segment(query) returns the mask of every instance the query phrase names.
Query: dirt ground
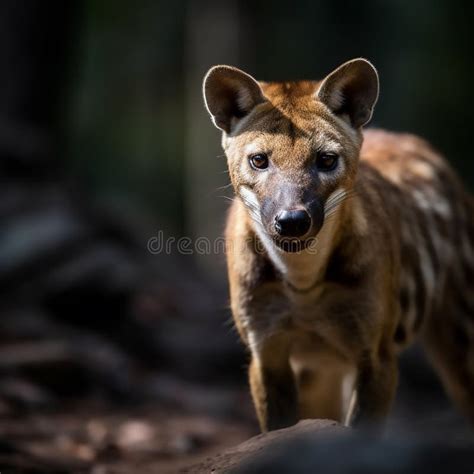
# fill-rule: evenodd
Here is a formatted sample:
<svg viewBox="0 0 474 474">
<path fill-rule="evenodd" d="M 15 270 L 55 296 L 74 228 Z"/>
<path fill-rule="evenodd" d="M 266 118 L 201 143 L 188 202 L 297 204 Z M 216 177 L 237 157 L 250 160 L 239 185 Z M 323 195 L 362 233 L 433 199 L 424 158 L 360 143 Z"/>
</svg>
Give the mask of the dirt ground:
<svg viewBox="0 0 474 474">
<path fill-rule="evenodd" d="M 59 412 L 46 412 L 3 417 L 0 422 L 0 470 L 1 474 L 18 473 L 38 474 L 81 473 L 99 474 L 160 473 L 173 473 L 245 440 L 257 433 L 257 426 L 245 415 L 239 420 L 234 416 L 219 416 L 187 411 L 176 407 L 163 407 L 152 405 L 136 407 L 112 406 L 97 402 L 74 403 Z M 246 411 L 248 402 L 243 393 L 242 411 Z"/>
</svg>

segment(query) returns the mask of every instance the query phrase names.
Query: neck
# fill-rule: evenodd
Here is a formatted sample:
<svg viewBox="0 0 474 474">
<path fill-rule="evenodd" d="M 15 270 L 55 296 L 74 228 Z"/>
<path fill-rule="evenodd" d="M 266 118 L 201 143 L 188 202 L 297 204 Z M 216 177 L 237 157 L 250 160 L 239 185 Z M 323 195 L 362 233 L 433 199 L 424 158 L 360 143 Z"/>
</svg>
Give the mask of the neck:
<svg viewBox="0 0 474 474">
<path fill-rule="evenodd" d="M 304 293 L 309 292 L 318 286 L 324 279 L 330 257 L 341 239 L 341 235 L 346 223 L 350 221 L 360 223 L 363 216 L 361 206 L 356 197 L 345 201 L 327 218 L 314 243 L 304 250 L 294 253 L 283 252 L 262 229 L 255 224 L 254 229 L 263 244 L 272 263 L 282 276 L 289 289 L 297 293 Z"/>
</svg>

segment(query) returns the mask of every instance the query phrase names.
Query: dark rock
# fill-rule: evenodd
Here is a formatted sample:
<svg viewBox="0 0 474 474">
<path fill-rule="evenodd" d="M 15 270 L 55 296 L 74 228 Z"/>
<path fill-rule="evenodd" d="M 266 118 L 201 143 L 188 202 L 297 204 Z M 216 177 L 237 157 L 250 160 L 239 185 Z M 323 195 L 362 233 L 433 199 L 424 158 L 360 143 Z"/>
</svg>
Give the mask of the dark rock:
<svg viewBox="0 0 474 474">
<path fill-rule="evenodd" d="M 260 454 L 240 464 L 235 468 L 228 471 L 234 474 L 266 474 L 283 473 L 300 474 L 313 473 L 336 474 L 397 474 L 401 473 L 432 474 L 444 474 L 448 472 L 471 472 L 474 459 L 474 446 L 473 442 L 464 444 L 434 441 L 428 436 L 422 438 L 405 435 L 376 438 L 367 433 L 361 433 L 353 431 L 336 437 L 323 437 L 310 433 L 293 440 L 286 440 L 282 443 L 273 443 Z"/>
<path fill-rule="evenodd" d="M 237 469 L 235 472 L 246 472 L 238 467 L 245 465 L 253 459 L 256 458 L 268 449 L 274 451 L 275 446 L 280 446 L 280 444 L 289 442 L 304 435 L 311 435 L 318 439 L 325 437 L 331 437 L 344 434 L 346 429 L 333 420 L 304 420 L 291 427 L 258 435 L 237 446 L 206 460 L 182 470 L 183 473 L 202 474 L 228 472 Z M 278 471 L 274 470 L 269 472 L 294 472 L 290 470 L 286 471 Z"/>
<path fill-rule="evenodd" d="M 371 433 L 344 428 L 335 422 L 327 420 L 305 420 L 292 427 L 259 435 L 235 447 L 181 471 L 185 473 L 201 474 L 208 473 L 257 474 L 277 474 L 282 473 L 300 474 L 313 473 L 336 474 L 389 474 L 408 473 L 427 474 L 453 472 L 471 472 L 474 459 L 474 439 L 464 442 L 434 439 L 429 436 L 418 437 L 404 433 L 387 437 L 378 437 Z"/>
</svg>

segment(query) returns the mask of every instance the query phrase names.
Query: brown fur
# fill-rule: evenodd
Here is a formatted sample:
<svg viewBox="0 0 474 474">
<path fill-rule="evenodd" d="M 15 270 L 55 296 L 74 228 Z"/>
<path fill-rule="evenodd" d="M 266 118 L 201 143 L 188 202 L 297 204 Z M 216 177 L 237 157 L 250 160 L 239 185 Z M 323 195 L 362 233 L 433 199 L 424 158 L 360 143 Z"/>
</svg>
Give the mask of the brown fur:
<svg viewBox="0 0 474 474">
<path fill-rule="evenodd" d="M 257 83 L 247 74 L 230 67 L 212 68 L 204 83 L 206 103 L 216 125 L 223 130 L 223 145 L 228 159 L 230 176 L 237 195 L 227 221 L 228 265 L 232 312 L 237 327 L 252 356 L 249 373 L 251 391 L 262 430 L 274 429 L 295 423 L 299 418 L 329 418 L 366 423 L 381 422 L 389 411 L 397 386 L 397 354 L 419 335 L 431 355 L 449 394 L 474 422 L 474 299 L 471 285 L 474 280 L 474 203 L 446 162 L 427 143 L 416 137 L 379 131 L 361 132 L 361 126 L 370 119 L 379 83 L 372 65 L 359 59 L 342 66 L 322 82 Z M 307 249 L 290 254 L 275 246 L 271 228 L 272 209 L 309 200 L 324 203 L 326 217 L 312 253 Z M 341 156 L 341 168 L 332 174 L 315 173 L 312 167 L 315 154 L 328 147 Z M 267 152 L 272 167 L 262 173 L 251 169 L 247 156 L 256 152 Z M 329 206 L 337 189 L 346 190 L 333 205 Z"/>
</svg>

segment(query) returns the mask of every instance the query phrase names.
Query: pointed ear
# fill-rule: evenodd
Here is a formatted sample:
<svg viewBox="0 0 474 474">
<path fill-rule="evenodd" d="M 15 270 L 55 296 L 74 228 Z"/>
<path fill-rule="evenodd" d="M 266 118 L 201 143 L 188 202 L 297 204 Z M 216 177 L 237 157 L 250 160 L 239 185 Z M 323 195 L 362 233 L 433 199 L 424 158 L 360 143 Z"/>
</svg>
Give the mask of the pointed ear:
<svg viewBox="0 0 474 474">
<path fill-rule="evenodd" d="M 204 101 L 207 109 L 211 116 L 216 127 L 228 133 L 234 127 L 238 120 L 249 114 L 254 107 L 266 100 L 258 83 L 253 77 L 238 69 L 230 66 L 214 66 L 209 70 L 204 79 L 203 86 Z"/>
<path fill-rule="evenodd" d="M 358 128 L 366 124 L 371 118 L 375 104 L 378 98 L 379 90 L 379 83 L 378 74 L 374 66 L 367 60 L 361 58 L 349 61 L 340 66 L 326 77 L 322 82 L 317 93 L 318 99 L 322 102 L 335 114 L 349 121 L 354 128 Z"/>
</svg>

